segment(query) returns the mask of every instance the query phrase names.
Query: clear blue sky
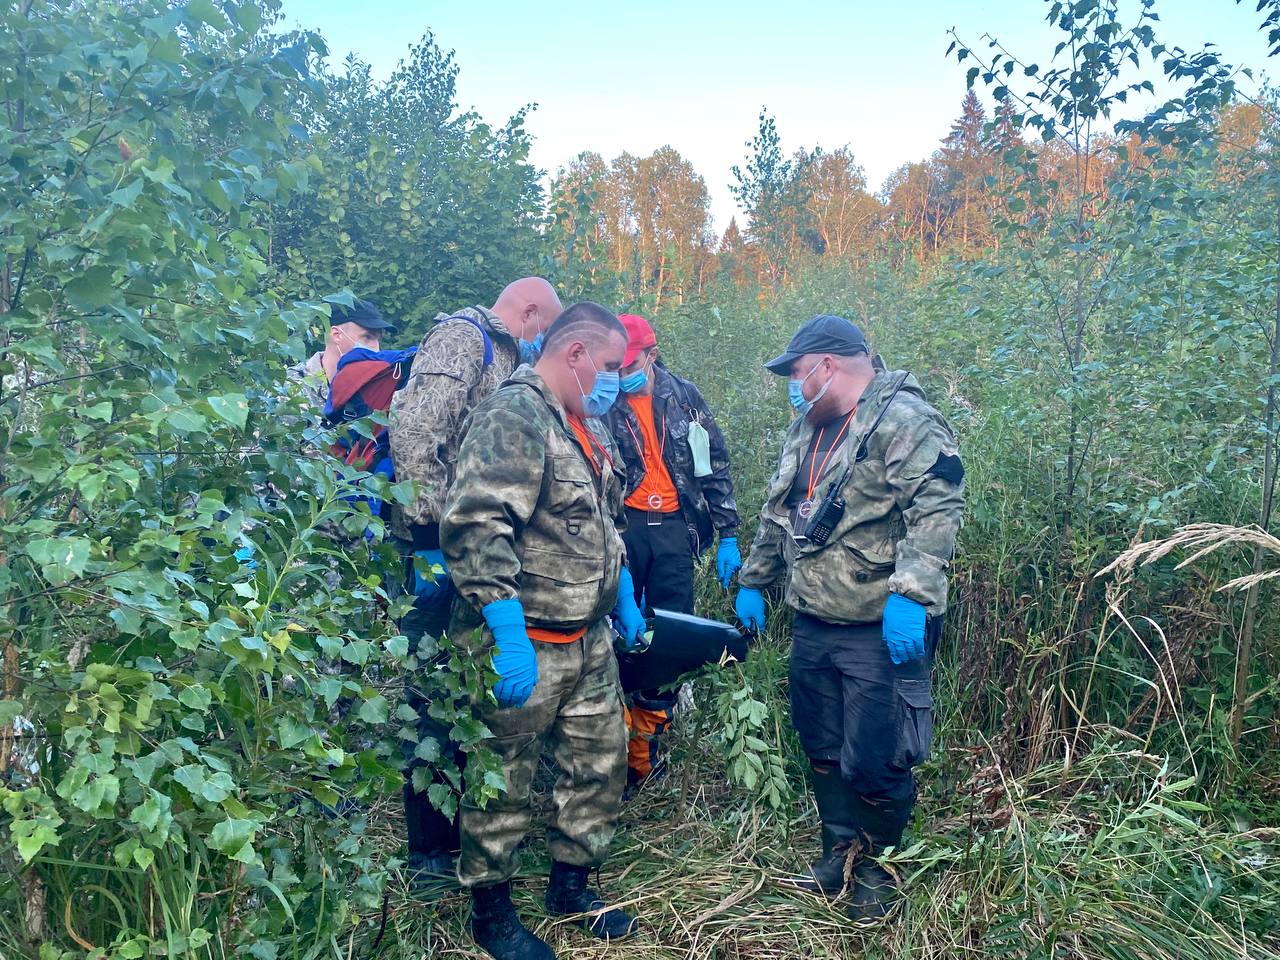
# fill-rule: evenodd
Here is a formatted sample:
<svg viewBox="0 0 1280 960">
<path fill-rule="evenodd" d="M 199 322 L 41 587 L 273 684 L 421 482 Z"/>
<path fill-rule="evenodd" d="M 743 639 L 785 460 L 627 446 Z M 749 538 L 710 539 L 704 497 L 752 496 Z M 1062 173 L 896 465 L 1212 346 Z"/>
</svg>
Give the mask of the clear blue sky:
<svg viewBox="0 0 1280 960">
<path fill-rule="evenodd" d="M 977 48 L 989 32 L 1024 59 L 1047 65 L 1059 36 L 1043 22 L 1048 6 L 1037 0 L 821 0 L 791 3 L 759 0 L 650 0 L 644 5 L 531 0 L 283 0 L 286 24 L 320 30 L 336 63 L 353 51 L 385 78 L 423 32 L 432 31 L 441 47 L 457 51 L 459 103 L 498 123 L 526 103 L 538 104 L 527 125 L 535 140 L 532 161 L 550 173 L 583 150 L 595 150 L 610 159 L 625 150 L 641 155 L 670 143 L 706 178 L 718 230 L 738 211 L 728 189 L 731 165 L 742 161 L 762 105 L 776 116 L 784 148 L 850 146 L 874 191 L 896 167 L 931 154 L 958 113 L 967 66 L 945 56 L 950 26 Z M 1229 62 L 1265 71 L 1267 47 L 1252 0 L 1156 0 L 1162 42 L 1189 47 L 1215 42 Z M 1131 11 L 1138 0 L 1122 0 Z"/>
</svg>

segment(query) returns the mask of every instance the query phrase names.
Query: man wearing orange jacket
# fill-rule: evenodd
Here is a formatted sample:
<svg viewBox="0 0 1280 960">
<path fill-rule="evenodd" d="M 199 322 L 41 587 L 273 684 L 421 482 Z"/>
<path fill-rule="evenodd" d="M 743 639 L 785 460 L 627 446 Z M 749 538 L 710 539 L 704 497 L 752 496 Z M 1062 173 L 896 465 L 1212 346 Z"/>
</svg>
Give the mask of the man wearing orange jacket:
<svg viewBox="0 0 1280 960">
<path fill-rule="evenodd" d="M 658 358 L 658 340 L 649 322 L 639 315 L 623 314 L 618 316 L 629 336 L 619 383 L 623 394 L 605 418 L 625 464 L 627 526 L 623 534 L 637 602 L 649 612 L 657 608 L 692 614 L 694 562 L 718 534 L 717 575 L 726 590 L 742 561 L 735 536 L 739 522 L 725 440 L 704 398 L 693 384 L 671 373 Z M 655 690 L 634 695 L 629 712 L 628 783 L 633 786 L 653 773 L 658 759 L 659 738 L 671 722 L 675 696 Z"/>
</svg>

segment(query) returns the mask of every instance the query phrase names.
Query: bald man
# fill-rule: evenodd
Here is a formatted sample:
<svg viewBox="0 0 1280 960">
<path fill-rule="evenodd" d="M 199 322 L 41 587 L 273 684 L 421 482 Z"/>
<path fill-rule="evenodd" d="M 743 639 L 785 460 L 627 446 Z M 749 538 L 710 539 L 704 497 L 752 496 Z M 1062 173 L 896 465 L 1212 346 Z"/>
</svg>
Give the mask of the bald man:
<svg viewBox="0 0 1280 960">
<path fill-rule="evenodd" d="M 400 625 L 415 652 L 423 636 L 439 637 L 447 624 L 453 594 L 439 540 L 439 518 L 451 483 L 466 417 L 522 364 L 537 359 L 542 335 L 563 309 L 553 286 L 541 277 L 525 277 L 506 286 L 492 307 L 474 306 L 438 316 L 420 343 L 405 387 L 395 394 L 390 410 L 389 438 L 398 480 L 414 479 L 417 483 L 416 500 L 406 508 L 393 509 L 390 524 L 406 559 L 406 587 L 415 594 L 415 607 Z M 452 853 L 458 846 L 457 826 L 431 806 L 425 793 L 431 779 L 425 764 L 440 751 L 453 753 L 460 766 L 466 760 L 449 741 L 446 729 L 428 720 L 432 665 L 426 661 L 407 685 L 407 701 L 420 713 L 419 740 L 406 777 L 405 804 L 410 874 L 424 891 L 436 886 L 435 880 L 454 876 Z M 414 789 L 414 770 L 421 791 Z"/>
</svg>

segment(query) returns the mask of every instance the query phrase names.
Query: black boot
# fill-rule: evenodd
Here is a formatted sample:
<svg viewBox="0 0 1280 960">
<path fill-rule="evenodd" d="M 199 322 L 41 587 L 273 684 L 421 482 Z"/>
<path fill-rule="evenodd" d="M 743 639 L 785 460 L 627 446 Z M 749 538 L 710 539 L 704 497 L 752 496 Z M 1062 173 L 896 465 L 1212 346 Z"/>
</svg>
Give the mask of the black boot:
<svg viewBox="0 0 1280 960">
<path fill-rule="evenodd" d="M 455 860 L 452 854 L 442 851 L 431 853 L 410 851 L 407 859 L 406 868 L 410 894 L 415 897 L 431 899 L 441 894 L 458 888 Z"/>
<path fill-rule="evenodd" d="M 883 919 L 898 901 L 897 878 L 877 860 L 890 847 L 898 847 L 911 810 L 911 801 L 900 804 L 885 801 L 875 802 L 859 797 L 856 801 L 856 817 L 860 827 L 862 855 L 854 870 L 851 900 L 847 913 L 850 918 L 859 924 L 871 924 Z"/>
<path fill-rule="evenodd" d="M 858 830 L 855 815 L 855 793 L 837 768 L 814 766 L 813 771 L 815 797 L 821 821 L 823 856 L 799 874 L 782 879 L 783 884 L 809 892 L 835 896 L 844 889 L 849 872 L 850 858 L 857 853 Z"/>
<path fill-rule="evenodd" d="M 478 945 L 497 960 L 556 960 L 556 954 L 546 943 L 526 929 L 517 916 L 510 897 L 510 881 L 487 887 L 472 888 L 472 913 L 471 922 L 473 937 Z"/>
<path fill-rule="evenodd" d="M 582 916 L 576 923 L 598 938 L 608 940 L 620 940 L 630 935 L 636 930 L 636 921 L 620 910 L 612 909 L 604 910 L 606 904 L 595 892 L 587 887 L 589 867 L 573 865 L 553 860 L 545 903 L 547 911 L 554 916 L 564 916 L 578 914 L 592 914 L 596 911 L 604 911 L 592 916 Z"/>
</svg>

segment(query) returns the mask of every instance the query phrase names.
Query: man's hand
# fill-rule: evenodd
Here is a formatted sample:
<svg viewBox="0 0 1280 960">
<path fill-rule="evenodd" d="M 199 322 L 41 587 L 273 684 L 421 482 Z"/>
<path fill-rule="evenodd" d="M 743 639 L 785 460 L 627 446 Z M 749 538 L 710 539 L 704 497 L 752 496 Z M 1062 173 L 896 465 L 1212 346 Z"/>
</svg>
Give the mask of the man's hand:
<svg viewBox="0 0 1280 960">
<path fill-rule="evenodd" d="M 750 631 L 760 632 L 764 629 L 766 616 L 763 594 L 758 590 L 746 587 L 741 587 L 738 592 L 735 604 L 735 612 L 743 627 Z"/>
<path fill-rule="evenodd" d="M 914 600 L 898 594 L 890 594 L 884 608 L 883 619 L 883 637 L 893 663 L 899 665 L 925 656 L 926 611 L 924 606 Z"/>
<path fill-rule="evenodd" d="M 642 638 L 648 626 L 642 612 L 636 603 L 633 579 L 628 569 L 623 567 L 620 574 L 618 600 L 613 612 L 616 628 L 623 641 L 628 652 L 633 651 Z"/>
<path fill-rule="evenodd" d="M 501 707 L 521 707 L 527 701 L 538 681 L 538 668 L 537 657 L 528 636 L 522 607 L 517 597 L 488 603 L 481 611 L 494 637 L 495 649 L 492 659 L 494 670 L 499 677 L 493 688 L 495 697 Z"/>
<path fill-rule="evenodd" d="M 716 556 L 717 576 L 723 588 L 728 589 L 733 577 L 742 565 L 742 559 L 735 536 L 727 537 L 721 536 Z"/>
</svg>

